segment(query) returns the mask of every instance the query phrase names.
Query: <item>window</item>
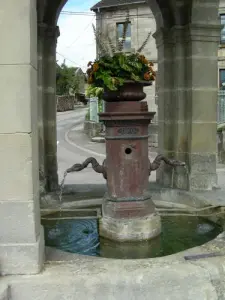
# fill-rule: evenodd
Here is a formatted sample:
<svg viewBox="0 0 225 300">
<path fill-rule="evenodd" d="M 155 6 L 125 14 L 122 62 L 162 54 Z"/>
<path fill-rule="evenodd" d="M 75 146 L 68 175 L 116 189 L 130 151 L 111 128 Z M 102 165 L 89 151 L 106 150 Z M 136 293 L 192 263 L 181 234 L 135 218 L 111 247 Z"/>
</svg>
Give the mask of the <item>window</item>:
<svg viewBox="0 0 225 300">
<path fill-rule="evenodd" d="M 219 87 L 221 90 L 225 90 L 225 69 L 220 69 L 219 72 Z"/>
<path fill-rule="evenodd" d="M 225 14 L 221 14 L 220 17 L 221 24 L 223 27 L 221 31 L 221 44 L 225 44 Z"/>
<path fill-rule="evenodd" d="M 126 36 L 123 47 L 124 50 L 128 50 L 131 49 L 131 23 L 128 23 L 126 32 Z M 121 41 L 123 36 L 123 34 L 125 23 L 117 23 L 117 33 L 118 41 Z"/>
</svg>

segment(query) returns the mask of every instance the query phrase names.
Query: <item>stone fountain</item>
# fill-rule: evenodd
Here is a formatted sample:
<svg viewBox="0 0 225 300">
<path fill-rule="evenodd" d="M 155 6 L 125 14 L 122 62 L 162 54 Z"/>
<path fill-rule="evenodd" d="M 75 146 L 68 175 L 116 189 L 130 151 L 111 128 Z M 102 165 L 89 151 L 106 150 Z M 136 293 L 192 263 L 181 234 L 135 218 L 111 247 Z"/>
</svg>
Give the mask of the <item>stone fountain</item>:
<svg viewBox="0 0 225 300">
<path fill-rule="evenodd" d="M 81 171 L 91 163 L 94 171 L 103 175 L 107 182 L 107 192 L 104 197 L 104 201 L 102 207 L 102 216 L 100 220 L 99 232 L 100 236 L 117 241 L 135 241 L 148 240 L 153 238 L 160 234 L 161 230 L 161 223 L 159 214 L 156 211 L 148 187 L 148 179 L 151 173 L 159 168 L 162 162 L 166 163 L 172 167 L 185 166 L 185 162 L 169 159 L 159 154 L 152 163 L 148 157 L 148 127 L 156 113 L 148 111 L 147 102 L 129 101 L 111 101 L 106 103 L 105 108 L 105 112 L 99 114 L 100 120 L 104 122 L 106 129 L 105 142 L 106 140 L 106 158 L 101 166 L 94 157 L 87 158 L 82 164 L 75 164 L 65 172 L 67 173 Z"/>
</svg>

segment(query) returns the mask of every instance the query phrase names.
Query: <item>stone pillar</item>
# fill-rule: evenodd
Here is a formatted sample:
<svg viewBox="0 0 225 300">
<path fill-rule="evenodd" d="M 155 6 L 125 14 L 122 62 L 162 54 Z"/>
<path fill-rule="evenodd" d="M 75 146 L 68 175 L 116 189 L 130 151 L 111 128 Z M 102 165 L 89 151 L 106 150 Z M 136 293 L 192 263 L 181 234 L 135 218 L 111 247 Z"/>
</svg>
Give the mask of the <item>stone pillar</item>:
<svg viewBox="0 0 225 300">
<path fill-rule="evenodd" d="M 44 66 L 43 62 L 44 50 L 44 42 L 45 36 L 46 24 L 38 24 L 38 43 L 37 47 L 38 51 L 38 118 L 39 140 L 39 168 L 40 190 L 40 194 L 45 193 L 47 183 L 46 176 L 45 152 L 44 133 L 44 86 L 43 88 L 44 82 L 43 70 Z"/>
<path fill-rule="evenodd" d="M 217 98 L 217 56 L 219 36 L 219 26 L 215 25 L 191 25 L 180 27 L 175 27 L 169 30 L 160 30 L 155 35 L 157 43 L 159 56 L 159 84 L 160 88 L 159 93 L 159 148 L 161 153 L 169 157 L 178 159 L 187 163 L 187 172 L 182 168 L 177 168 L 174 173 L 173 179 L 174 187 L 193 190 L 206 190 L 211 189 L 217 183 L 216 168 L 216 150 Z M 172 172 L 167 166 L 163 166 L 158 172 L 157 177 L 160 183 L 166 186 L 171 186 L 172 182 Z"/>
<path fill-rule="evenodd" d="M 154 34 L 156 40 L 156 44 L 158 51 L 158 70 L 157 74 L 158 96 L 158 143 L 159 153 L 169 158 L 174 157 L 174 135 L 170 133 L 174 132 L 174 128 L 173 89 L 173 71 L 174 67 L 173 62 L 173 44 L 167 30 L 162 28 Z M 161 183 L 166 186 L 170 186 L 171 182 L 171 178 L 172 170 L 167 165 L 163 165 L 157 172 L 157 181 Z"/>
<path fill-rule="evenodd" d="M 0 275 L 7 274 L 34 274 L 39 272 L 43 263 L 44 243 L 43 232 L 40 225 L 38 159 L 38 140 L 37 99 L 37 35 L 36 0 L 24 1 L 10 0 L 0 2 L 1 20 L 0 32 L 1 40 L 0 71 L 0 88 L 1 92 L 0 113 L 0 163 L 1 167 L 0 194 Z M 21 21 L 18 27 L 18 20 Z"/>
<path fill-rule="evenodd" d="M 44 112 L 43 116 L 44 124 L 44 133 L 45 155 L 45 164 L 46 172 L 47 186 L 46 187 L 48 191 L 53 191 L 58 188 L 57 159 L 57 142 L 56 119 L 56 45 L 57 39 L 59 35 L 59 27 L 49 27 L 49 26 L 45 28 L 45 33 L 43 55 L 43 104 Z"/>
<path fill-rule="evenodd" d="M 213 185 L 217 184 L 216 164 L 217 148 L 216 132 L 217 130 L 217 104 L 218 82 L 218 68 L 217 63 L 218 51 L 218 47 L 220 36 L 220 25 L 207 24 L 203 25 L 199 24 L 192 24 L 187 27 L 187 52 L 186 56 L 187 62 L 186 74 L 187 78 L 187 99 L 188 111 L 187 118 L 189 123 L 187 137 L 188 135 L 188 158 L 190 178 L 189 185 L 191 190 L 200 189 L 212 189 Z"/>
</svg>

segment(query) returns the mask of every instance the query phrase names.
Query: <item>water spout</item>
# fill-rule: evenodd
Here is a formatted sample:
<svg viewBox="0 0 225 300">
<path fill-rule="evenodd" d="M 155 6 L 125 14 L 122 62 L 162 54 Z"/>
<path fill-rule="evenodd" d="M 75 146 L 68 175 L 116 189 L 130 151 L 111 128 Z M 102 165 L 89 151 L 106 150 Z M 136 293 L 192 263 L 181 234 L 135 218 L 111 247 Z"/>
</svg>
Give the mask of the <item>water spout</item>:
<svg viewBox="0 0 225 300">
<path fill-rule="evenodd" d="M 60 185 L 59 200 L 60 204 L 60 208 L 61 208 L 62 202 L 62 196 L 65 183 L 65 180 L 67 176 L 68 172 L 67 169 L 64 173 L 64 175 Z"/>
<path fill-rule="evenodd" d="M 171 188 L 175 187 L 174 186 L 174 177 L 175 173 L 175 169 L 173 166 L 172 173 L 171 184 Z"/>
</svg>

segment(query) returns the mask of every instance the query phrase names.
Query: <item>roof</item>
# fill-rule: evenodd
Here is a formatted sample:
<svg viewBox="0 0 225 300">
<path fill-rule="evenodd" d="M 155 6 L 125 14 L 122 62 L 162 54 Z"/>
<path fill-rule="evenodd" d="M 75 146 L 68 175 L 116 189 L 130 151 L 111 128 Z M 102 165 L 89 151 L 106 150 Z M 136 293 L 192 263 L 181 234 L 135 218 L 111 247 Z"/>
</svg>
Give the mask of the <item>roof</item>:
<svg viewBox="0 0 225 300">
<path fill-rule="evenodd" d="M 108 8 L 120 6 L 123 6 L 135 4 L 146 3 L 146 0 L 101 0 L 92 7 L 91 10 L 96 10 L 100 8 Z"/>
</svg>

